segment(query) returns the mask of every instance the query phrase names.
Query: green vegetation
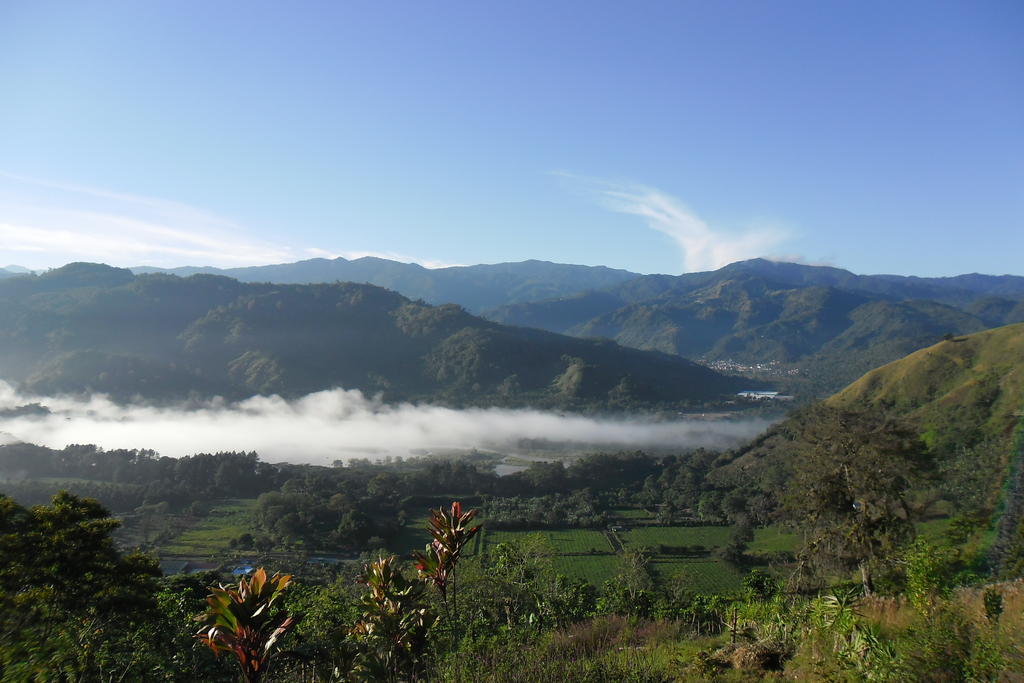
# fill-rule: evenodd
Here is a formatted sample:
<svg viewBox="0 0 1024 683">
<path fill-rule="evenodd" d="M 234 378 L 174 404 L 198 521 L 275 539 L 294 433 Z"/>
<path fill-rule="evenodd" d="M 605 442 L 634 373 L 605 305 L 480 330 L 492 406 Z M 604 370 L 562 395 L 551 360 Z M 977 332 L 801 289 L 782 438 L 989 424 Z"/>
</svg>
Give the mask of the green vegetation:
<svg viewBox="0 0 1024 683">
<path fill-rule="evenodd" d="M 261 567 L 248 579 L 242 577 L 237 587 L 210 587 L 211 594 L 207 599 L 209 608 L 201 617 L 203 625 L 196 637 L 216 654 L 228 653 L 234 656 L 245 683 L 258 683 L 264 679 L 277 652 L 275 645 L 297 624 L 297 618 L 274 607 L 291 581 L 291 577 L 277 574 L 269 578 Z"/>
<path fill-rule="evenodd" d="M 757 553 L 789 552 L 796 549 L 799 542 L 797 534 L 787 531 L 780 524 L 756 529 L 754 533 L 754 539 L 749 545 L 749 551 Z"/>
<path fill-rule="evenodd" d="M 651 513 L 644 509 L 622 508 L 624 509 L 615 509 L 611 511 L 612 515 L 618 519 L 625 520 L 636 523 L 643 523 L 653 519 Z"/>
<path fill-rule="evenodd" d="M 236 499 L 217 503 L 194 525 L 168 541 L 157 546 L 158 552 L 175 555 L 198 557 L 222 554 L 231 549 L 233 541 L 251 530 L 252 514 L 256 507 L 256 499 L 240 500 Z"/>
<path fill-rule="evenodd" d="M 567 530 L 519 531 L 486 530 L 483 537 L 485 550 L 500 543 L 518 544 L 526 535 L 538 534 L 551 544 L 559 555 L 599 553 L 611 553 L 612 549 L 608 541 L 602 532 L 592 530 L 568 529 Z"/>
<path fill-rule="evenodd" d="M 419 519 L 409 522 L 399 530 L 388 544 L 388 548 L 394 552 L 402 555 L 406 555 L 421 548 L 429 541 L 430 537 L 426 530 L 426 519 Z"/>
<path fill-rule="evenodd" d="M 722 560 L 670 557 L 653 557 L 650 567 L 656 579 L 664 584 L 683 583 L 691 592 L 703 594 L 731 594 L 740 590 L 745 572 L 731 563 Z"/>
<path fill-rule="evenodd" d="M 710 527 L 640 527 L 617 533 L 623 542 L 624 547 L 637 548 L 647 547 L 656 549 L 660 546 L 666 546 L 675 548 L 699 546 L 709 550 L 724 546 L 728 543 L 731 533 L 731 528 L 724 526 L 714 526 Z"/>
<path fill-rule="evenodd" d="M 0 374 L 36 394 L 103 392 L 123 401 L 139 397 L 154 400 L 220 396 L 238 399 L 257 394 L 301 395 L 342 386 L 393 401 L 424 400 L 455 405 L 496 405 L 585 409 L 666 406 L 719 401 L 746 383 L 677 357 L 625 348 L 607 340 L 584 340 L 541 331 L 504 326 L 472 316 L 457 305 L 429 306 L 376 286 L 346 283 L 303 285 L 244 283 L 217 276 L 133 275 L 129 270 L 76 262 L 42 275 L 0 279 Z"/>
<path fill-rule="evenodd" d="M 38 492 L 55 481 L 99 492 L 123 505 L 133 539 L 149 547 L 216 553 L 228 548 L 295 577 L 225 584 L 224 574 L 157 578 L 153 558 L 119 553 L 112 538 L 118 524 L 99 503 L 60 492 L 50 504 L 27 508 L 0 494 L 0 669 L 5 680 L 233 680 L 235 659 L 248 680 L 645 680 L 1012 680 L 1024 676 L 1024 588 L 1020 582 L 1024 563 L 1024 428 L 1012 404 L 1022 398 L 1018 355 L 1024 325 L 953 340 L 879 370 L 827 404 L 803 410 L 744 448 L 724 454 L 698 450 L 655 457 L 644 453 L 591 454 L 567 463 L 532 463 L 523 471 L 500 478 L 482 461 L 435 458 L 331 467 L 261 463 L 255 454 L 218 453 L 174 460 L 139 450 L 108 452 L 82 445 L 56 450 L 22 444 L 0 445 L 0 471 L 17 471 L 21 479 L 4 490 Z M 442 491 L 474 504 L 451 503 L 421 519 Z M 195 616 L 204 611 L 204 628 L 197 640 Z M 203 643 L 231 654 L 216 660 Z M 380 554 L 384 546 L 403 551 L 403 557 Z M 221 571 L 239 563 L 222 554 Z M 188 520 L 187 530 L 160 520 Z"/>
<path fill-rule="evenodd" d="M 989 330 L 962 338 L 943 341 L 869 373 L 830 399 L 830 405 L 849 407 L 885 405 L 917 422 L 927 439 L 934 443 L 956 440 L 959 445 L 970 445 L 985 438 L 1007 437 L 1017 422 L 1024 402 L 1024 323 Z"/>
<path fill-rule="evenodd" d="M 569 576 L 584 580 L 594 586 L 600 586 L 615 575 L 620 563 L 619 557 L 611 554 L 584 556 L 559 555 L 552 560 L 552 567 L 557 571 Z"/>
<path fill-rule="evenodd" d="M 324 680 L 546 680 L 557 673 L 566 679 L 725 680 L 784 677 L 788 679 L 985 680 L 1021 674 L 1017 653 L 1024 644 L 1024 588 L 1016 581 L 954 592 L 951 571 L 955 549 L 917 541 L 898 555 L 909 600 L 859 595 L 844 589 L 818 594 L 783 593 L 780 580 L 760 571 L 724 570 L 716 560 L 652 559 L 630 553 L 614 560 L 597 600 L 592 589 L 561 576 L 547 537 L 534 533 L 515 546 L 504 542 L 473 558 L 458 557 L 476 533 L 467 524 L 472 516 L 455 505 L 432 529 L 435 550 L 454 549 L 453 555 L 420 556 L 416 577 L 393 556 L 367 562 L 355 587 L 351 574 L 321 586 L 258 572 L 234 585 L 212 587 L 206 602 L 188 579 L 165 580 L 160 590 L 141 579 L 129 600 L 142 612 L 99 630 L 90 628 L 86 649 L 71 646 L 76 626 L 70 602 L 53 602 L 52 631 L 45 650 L 30 645 L 31 632 L 8 630 L 0 648 L 6 662 L 22 657 L 6 674 L 68 675 L 75 671 L 90 677 L 114 670 L 130 678 L 154 674 L 174 680 L 230 681 L 234 662 L 247 681 Z M 109 555 L 102 538 L 114 526 L 94 506 L 86 517 L 97 522 L 95 540 L 78 549 L 78 563 Z M 58 515 L 39 507 L 34 514 L 53 521 L 33 539 L 38 544 L 64 537 L 63 525 L 83 524 L 85 517 Z M 25 547 L 8 545 L 8 579 L 20 576 L 33 556 Z M 190 648 L 184 615 L 204 610 L 203 623 Z M 54 511 L 83 504 L 66 496 L 54 501 Z M 3 531 L 21 517 L 17 508 L 8 505 Z M 202 645 L 227 654 L 227 658 L 202 657 Z M 0 611 L 9 627 L 17 610 Z"/>
</svg>

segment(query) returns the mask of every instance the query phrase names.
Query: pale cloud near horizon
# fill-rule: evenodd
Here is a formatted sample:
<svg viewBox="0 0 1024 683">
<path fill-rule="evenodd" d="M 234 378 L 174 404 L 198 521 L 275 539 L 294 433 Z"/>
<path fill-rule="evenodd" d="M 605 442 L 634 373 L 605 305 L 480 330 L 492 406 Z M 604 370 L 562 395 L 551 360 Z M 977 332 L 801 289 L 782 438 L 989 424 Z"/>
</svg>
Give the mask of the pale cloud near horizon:
<svg viewBox="0 0 1024 683">
<path fill-rule="evenodd" d="M 642 185 L 587 178 L 564 172 L 554 173 L 581 185 L 603 205 L 610 210 L 643 218 L 649 227 L 670 237 L 680 249 L 684 272 L 713 270 L 737 261 L 760 257 L 768 258 L 780 244 L 784 243 L 790 236 L 788 231 L 778 226 L 764 223 L 755 223 L 743 229 L 730 229 L 710 225 L 680 200 L 658 189 Z"/>
<path fill-rule="evenodd" d="M 59 266 L 72 261 L 93 261 L 128 267 L 145 265 L 158 267 L 197 266 L 236 267 L 282 263 L 317 257 L 356 258 L 367 255 L 420 264 L 428 268 L 444 267 L 448 264 L 386 252 L 331 251 L 314 247 L 300 247 L 252 237 L 251 232 L 236 222 L 209 211 L 180 202 L 34 178 L 0 171 L 0 259 L 35 269 Z"/>
</svg>

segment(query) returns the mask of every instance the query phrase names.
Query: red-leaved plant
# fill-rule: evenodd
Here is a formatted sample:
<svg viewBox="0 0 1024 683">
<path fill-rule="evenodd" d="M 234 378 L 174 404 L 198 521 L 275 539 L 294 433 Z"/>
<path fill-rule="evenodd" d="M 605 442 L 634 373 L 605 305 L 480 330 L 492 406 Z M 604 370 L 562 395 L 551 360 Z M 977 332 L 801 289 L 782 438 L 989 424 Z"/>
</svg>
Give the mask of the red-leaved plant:
<svg viewBox="0 0 1024 683">
<path fill-rule="evenodd" d="M 434 540 L 425 547 L 424 552 L 414 552 L 415 565 L 421 578 L 438 590 L 445 615 L 445 621 L 452 630 L 453 639 L 457 641 L 456 621 L 452 619 L 452 614 L 457 612 L 457 592 L 455 588 L 455 569 L 464 548 L 481 527 L 480 525 L 470 527 L 469 524 L 478 512 L 473 510 L 463 513 L 460 502 L 452 502 L 449 511 L 440 508 L 431 511 L 431 517 L 428 523 L 428 531 Z"/>
<path fill-rule="evenodd" d="M 271 608 L 291 581 L 292 576 L 275 573 L 269 580 L 264 569 L 259 567 L 248 581 L 242 577 L 237 587 L 229 586 L 211 587 L 211 594 L 206 598 L 210 608 L 196 619 L 204 623 L 203 628 L 195 636 L 212 649 L 215 655 L 225 652 L 234 654 L 246 683 L 258 683 L 265 675 L 275 651 L 276 644 L 301 618 L 282 611 L 275 612 Z"/>
<path fill-rule="evenodd" d="M 423 599 L 424 584 L 420 581 L 406 579 L 401 572 L 395 556 L 379 558 L 365 566 L 359 580 L 370 590 L 360 598 L 361 618 L 351 630 L 350 635 L 357 648 L 352 674 L 357 680 L 378 681 L 396 681 L 419 680 L 424 664 L 423 658 L 428 631 L 437 619 Z"/>
</svg>

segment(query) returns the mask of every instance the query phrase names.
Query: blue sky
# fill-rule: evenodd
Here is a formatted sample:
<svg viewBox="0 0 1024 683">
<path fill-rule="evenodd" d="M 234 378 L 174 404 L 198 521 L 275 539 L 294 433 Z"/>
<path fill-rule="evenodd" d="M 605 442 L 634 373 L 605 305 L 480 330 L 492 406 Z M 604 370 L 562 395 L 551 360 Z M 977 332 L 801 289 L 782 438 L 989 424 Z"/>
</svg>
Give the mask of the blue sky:
<svg viewBox="0 0 1024 683">
<path fill-rule="evenodd" d="M 321 256 L 375 254 L 432 265 L 540 259 L 670 273 L 711 268 L 739 258 L 765 256 L 839 265 L 858 272 L 939 275 L 972 272 L 1024 273 L 1024 2 L 635 1 L 631 2 L 190 2 L 185 0 L 70 3 L 28 0 L 0 4 L 0 264 L 53 267 L 70 260 L 97 260 L 119 265 L 247 265 Z"/>
</svg>

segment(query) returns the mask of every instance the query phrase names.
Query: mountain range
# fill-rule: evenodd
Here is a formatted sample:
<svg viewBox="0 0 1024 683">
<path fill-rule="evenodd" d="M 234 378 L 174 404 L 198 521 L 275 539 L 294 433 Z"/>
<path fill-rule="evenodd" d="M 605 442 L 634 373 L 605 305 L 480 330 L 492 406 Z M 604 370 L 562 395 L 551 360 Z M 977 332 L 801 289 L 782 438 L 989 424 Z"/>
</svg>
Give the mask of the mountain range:
<svg viewBox="0 0 1024 683">
<path fill-rule="evenodd" d="M 755 259 L 731 264 L 718 270 L 677 276 L 657 275 L 642 276 L 608 288 L 550 300 L 506 305 L 486 313 L 488 318 L 507 324 L 535 327 L 581 337 L 606 337 L 630 347 L 658 350 L 710 362 L 751 366 L 776 363 L 802 377 L 805 390 L 818 396 L 832 392 L 871 369 L 932 343 L 946 334 L 962 334 L 1024 320 L 1024 277 L 971 275 L 943 278 L 856 275 L 841 269 Z"/>
<path fill-rule="evenodd" d="M 580 338 L 612 340 L 622 346 L 691 358 L 714 368 L 777 382 L 787 391 L 809 398 L 827 395 L 872 369 L 931 344 L 949 334 L 965 334 L 1024 320 L 1024 277 L 971 274 L 939 278 L 886 275 L 859 275 L 837 268 L 756 259 L 734 263 L 717 270 L 679 275 L 642 275 L 623 270 L 535 261 L 430 269 L 415 265 L 366 256 L 360 259 L 312 259 L 295 263 L 228 269 L 187 267 L 167 270 L 145 267 L 131 269 L 136 274 L 216 274 L 254 284 L 299 284 L 353 281 L 387 287 L 406 297 L 431 304 L 456 304 L 502 325 L 536 328 Z"/>
<path fill-rule="evenodd" d="M 77 262 L 39 275 L 0 280 L 0 376 L 35 394 L 100 391 L 122 398 L 164 399 L 219 395 L 235 398 L 256 394 L 295 396 L 338 386 L 381 395 L 388 401 L 426 400 L 454 405 L 490 405 L 571 408 L 616 408 L 711 401 L 750 385 L 747 380 L 726 376 L 674 355 L 626 348 L 607 340 L 584 340 L 539 330 L 510 327 L 473 316 L 457 305 L 432 306 L 376 286 L 350 283 L 303 285 L 241 282 L 225 277 L 200 274 L 184 278 L 164 274 L 134 275 L 130 270 Z"/>
<path fill-rule="evenodd" d="M 227 276 L 243 282 L 271 282 L 281 284 L 305 284 L 343 282 L 368 283 L 397 291 L 407 297 L 433 304 L 456 303 L 474 313 L 509 304 L 553 298 L 616 285 L 638 277 L 637 273 L 609 268 L 553 263 L 535 260 L 521 262 L 448 267 L 429 269 L 414 263 L 405 263 L 374 257 L 366 257 L 350 260 L 339 257 L 332 259 L 317 258 L 292 263 L 223 269 L 211 267 L 185 267 L 166 269 L 143 266 L 130 269 L 136 274 L 161 273 L 185 276 L 196 274 L 213 274 Z"/>
</svg>

